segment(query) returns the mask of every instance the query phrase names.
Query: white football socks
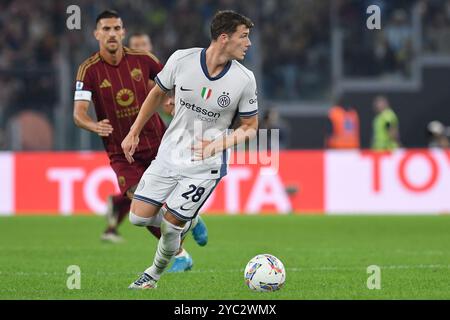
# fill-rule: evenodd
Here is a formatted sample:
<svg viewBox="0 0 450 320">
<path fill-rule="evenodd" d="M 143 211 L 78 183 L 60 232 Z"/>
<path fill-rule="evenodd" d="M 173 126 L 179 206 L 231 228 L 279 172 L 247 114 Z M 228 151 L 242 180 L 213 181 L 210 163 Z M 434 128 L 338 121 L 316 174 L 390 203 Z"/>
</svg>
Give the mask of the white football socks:
<svg viewBox="0 0 450 320">
<path fill-rule="evenodd" d="M 171 223 L 164 219 L 162 219 L 161 226 L 161 237 L 159 240 L 156 252 L 152 266 L 145 270 L 145 274 L 146 273 L 156 280 L 159 280 L 159 278 L 171 261 L 172 257 L 174 257 L 178 252 L 180 246 L 181 238 L 181 234 L 184 228 L 175 225 Z"/>
<path fill-rule="evenodd" d="M 189 255 L 187 251 L 183 248 L 182 248 L 180 252 L 174 256 L 176 258 L 185 257 Z"/>
<path fill-rule="evenodd" d="M 133 224 L 137 226 L 149 226 L 160 227 L 164 215 L 167 210 L 163 207 L 161 207 L 159 211 L 155 216 L 146 218 L 145 217 L 141 217 L 137 215 L 130 211 L 129 216 L 129 221 Z"/>
</svg>

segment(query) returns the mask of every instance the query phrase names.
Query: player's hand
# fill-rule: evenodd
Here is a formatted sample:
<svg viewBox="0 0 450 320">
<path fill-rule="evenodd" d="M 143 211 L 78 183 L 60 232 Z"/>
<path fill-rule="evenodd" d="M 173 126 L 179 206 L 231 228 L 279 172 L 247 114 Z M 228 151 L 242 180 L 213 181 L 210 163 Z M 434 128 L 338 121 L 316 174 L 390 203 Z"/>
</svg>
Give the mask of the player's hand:
<svg viewBox="0 0 450 320">
<path fill-rule="evenodd" d="M 174 116 L 175 110 L 175 104 L 174 99 L 173 97 L 169 97 L 166 101 L 164 105 L 164 111 L 172 116 Z"/>
<path fill-rule="evenodd" d="M 128 134 L 124 139 L 121 144 L 121 146 L 124 152 L 125 156 L 127 160 L 130 164 L 134 162 L 134 160 L 133 156 L 137 147 L 139 143 L 139 137 L 130 133 L 128 133 Z"/>
<path fill-rule="evenodd" d="M 110 124 L 109 120 L 108 119 L 104 119 L 102 120 L 97 122 L 96 126 L 95 131 L 99 136 L 103 137 L 107 137 L 113 132 L 113 128 Z"/>
<path fill-rule="evenodd" d="M 213 146 L 212 142 L 214 141 L 210 140 L 205 140 L 201 139 L 193 145 L 191 149 L 192 151 L 192 160 L 195 161 L 199 161 L 210 157 L 214 155 L 216 150 Z"/>
</svg>

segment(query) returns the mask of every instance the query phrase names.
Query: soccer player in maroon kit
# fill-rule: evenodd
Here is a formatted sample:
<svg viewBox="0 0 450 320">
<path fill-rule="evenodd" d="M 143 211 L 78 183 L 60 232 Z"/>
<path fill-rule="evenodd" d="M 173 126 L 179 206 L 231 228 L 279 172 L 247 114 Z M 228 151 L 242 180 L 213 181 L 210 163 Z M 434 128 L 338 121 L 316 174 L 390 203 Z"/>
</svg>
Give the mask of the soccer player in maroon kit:
<svg viewBox="0 0 450 320">
<path fill-rule="evenodd" d="M 149 52 L 153 52 L 153 48 L 152 41 L 149 35 L 142 32 L 136 32 L 129 36 L 128 43 L 129 48 L 136 50 L 144 51 Z M 172 93 L 169 99 L 164 104 L 162 109 L 158 112 L 164 123 L 168 126 L 173 117 L 174 113 L 174 99 Z"/>
<path fill-rule="evenodd" d="M 101 137 L 106 151 L 110 160 L 110 164 L 117 176 L 121 194 L 110 197 L 108 201 L 109 226 L 101 238 L 107 240 L 118 240 L 117 227 L 128 213 L 134 191 L 142 175 L 155 157 L 166 128 L 161 118 L 156 114 L 148 121 L 140 136 L 141 140 L 138 146 L 134 164 L 129 164 L 125 157 L 121 148 L 121 142 L 127 134 L 152 86 L 151 80 L 161 71 L 162 66 L 158 59 L 150 53 L 132 50 L 122 45 L 125 32 L 122 21 L 117 12 L 108 10 L 101 13 L 96 20 L 96 28 L 94 34 L 99 43 L 100 50 L 83 62 L 79 67 L 76 79 L 74 103 L 74 121 L 77 126 L 95 133 Z M 207 241 L 207 234 L 204 222 L 200 221 L 192 230 L 194 238 L 199 245 L 205 245 Z M 88 114 L 90 100 L 94 103 L 97 121 L 93 120 Z M 147 225 L 148 230 L 159 239 L 160 229 Z M 192 268 L 192 258 L 189 264 L 184 269 Z"/>
</svg>

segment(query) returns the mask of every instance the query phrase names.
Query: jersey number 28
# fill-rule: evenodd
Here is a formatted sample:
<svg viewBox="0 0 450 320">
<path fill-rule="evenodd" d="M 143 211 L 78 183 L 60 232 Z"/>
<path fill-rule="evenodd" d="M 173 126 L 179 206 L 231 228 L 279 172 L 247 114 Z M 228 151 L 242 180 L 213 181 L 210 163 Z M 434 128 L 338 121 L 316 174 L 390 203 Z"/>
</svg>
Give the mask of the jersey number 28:
<svg viewBox="0 0 450 320">
<path fill-rule="evenodd" d="M 194 202 L 198 202 L 201 198 L 205 191 L 205 188 L 201 187 L 196 187 L 196 186 L 192 184 L 190 185 L 189 186 L 190 190 L 182 194 L 182 197 L 186 198 L 184 199 L 189 199 L 189 196 L 193 193 L 194 193 L 191 198 L 192 201 Z"/>
</svg>

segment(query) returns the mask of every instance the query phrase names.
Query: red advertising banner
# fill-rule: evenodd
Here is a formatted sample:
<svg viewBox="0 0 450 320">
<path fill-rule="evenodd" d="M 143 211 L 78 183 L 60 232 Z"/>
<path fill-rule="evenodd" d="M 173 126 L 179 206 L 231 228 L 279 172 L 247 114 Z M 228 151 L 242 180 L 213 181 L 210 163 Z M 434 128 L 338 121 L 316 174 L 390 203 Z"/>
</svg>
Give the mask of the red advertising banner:
<svg viewBox="0 0 450 320">
<path fill-rule="evenodd" d="M 326 177 L 325 200 L 325 211 L 329 214 L 370 213 L 404 214 L 437 214 L 450 212 L 450 154 L 449 150 L 433 149 L 402 149 L 394 152 L 354 151 L 327 151 L 325 159 Z"/>
<path fill-rule="evenodd" d="M 0 152 L 0 216 L 5 215 L 12 214 L 14 210 L 14 182 L 15 178 L 14 159 L 14 154 L 10 152 Z"/>
<path fill-rule="evenodd" d="M 292 212 L 313 213 L 322 213 L 324 209 L 323 191 L 324 187 L 323 164 L 323 152 L 315 151 L 306 152 L 296 151 L 286 151 L 280 153 L 279 162 L 283 165 L 273 166 L 266 166 L 258 164 L 252 165 L 230 165 L 228 175 L 221 181 L 204 208 L 206 212 L 215 212 L 231 214 L 242 213 L 250 214 L 265 213 L 288 213 Z"/>
<path fill-rule="evenodd" d="M 437 149 L 401 149 L 394 152 L 350 151 L 281 151 L 278 157 L 252 153 L 233 153 L 228 171 L 201 211 L 208 214 L 286 214 L 290 213 L 327 214 L 435 214 L 450 212 L 450 151 Z M 0 153 L 0 215 L 22 215 L 45 214 L 49 215 L 94 214 L 104 214 L 106 210 L 106 199 L 109 194 L 118 192 L 116 176 L 110 167 L 108 157 L 102 152 L 34 153 L 7 153 Z M 237 164 L 240 156 L 246 157 L 246 165 Z"/>
<path fill-rule="evenodd" d="M 60 214 L 64 215 L 73 214 L 90 214 L 94 212 L 104 212 L 106 208 L 105 200 L 108 194 L 118 192 L 117 182 L 114 173 L 110 167 L 108 158 L 104 153 L 81 152 L 77 153 L 15 153 L 15 214 Z"/>
<path fill-rule="evenodd" d="M 103 152 L 75 152 L 71 153 L 14 153 L 14 186 L 12 211 L 18 215 L 41 214 L 101 214 L 105 212 L 107 195 L 118 191 L 116 178 L 109 164 L 109 160 Z M 203 211 L 214 214 L 235 214 L 282 213 L 299 212 L 320 213 L 324 211 L 324 199 L 323 152 L 310 152 L 290 151 L 280 153 L 279 159 L 274 156 L 266 159 L 259 158 L 251 164 L 243 165 L 230 165 L 227 176 L 222 180 L 206 204 Z M 231 157 L 237 162 L 238 154 Z"/>
</svg>

